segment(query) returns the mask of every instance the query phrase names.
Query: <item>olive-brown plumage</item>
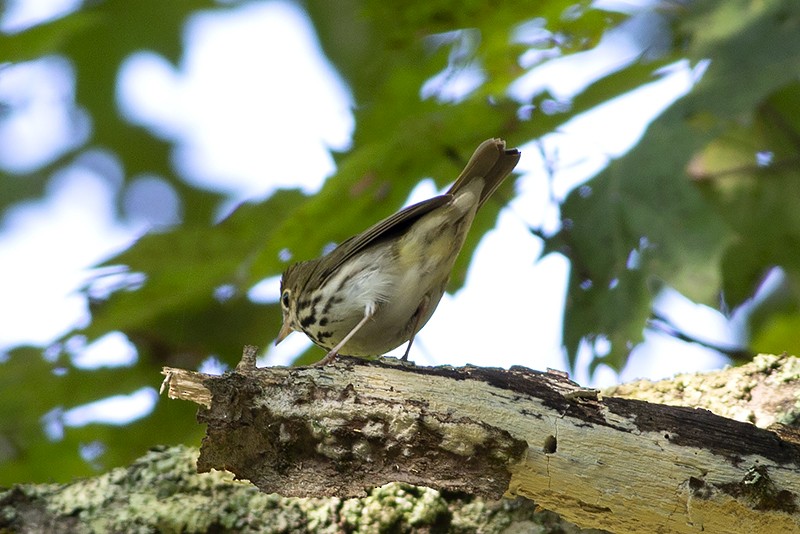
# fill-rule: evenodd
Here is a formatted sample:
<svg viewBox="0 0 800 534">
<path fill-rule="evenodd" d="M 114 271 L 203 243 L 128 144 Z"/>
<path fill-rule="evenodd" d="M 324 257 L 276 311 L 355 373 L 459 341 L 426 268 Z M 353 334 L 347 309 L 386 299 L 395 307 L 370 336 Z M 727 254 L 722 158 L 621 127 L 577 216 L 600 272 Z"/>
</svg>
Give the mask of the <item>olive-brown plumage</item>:
<svg viewBox="0 0 800 534">
<path fill-rule="evenodd" d="M 320 258 L 291 265 L 283 274 L 281 282 L 281 302 L 283 322 L 276 344 L 294 330 L 302 331 L 318 345 L 329 351 L 320 364 L 329 362 L 339 353 L 355 356 L 375 356 L 383 354 L 407 341 L 406 359 L 415 335 L 428 321 L 442 297 L 454 263 L 460 251 L 477 210 L 513 170 L 521 156 L 517 149 L 506 149 L 504 140 L 490 139 L 480 145 L 448 192 L 403 209 L 342 243 L 330 253 Z"/>
</svg>

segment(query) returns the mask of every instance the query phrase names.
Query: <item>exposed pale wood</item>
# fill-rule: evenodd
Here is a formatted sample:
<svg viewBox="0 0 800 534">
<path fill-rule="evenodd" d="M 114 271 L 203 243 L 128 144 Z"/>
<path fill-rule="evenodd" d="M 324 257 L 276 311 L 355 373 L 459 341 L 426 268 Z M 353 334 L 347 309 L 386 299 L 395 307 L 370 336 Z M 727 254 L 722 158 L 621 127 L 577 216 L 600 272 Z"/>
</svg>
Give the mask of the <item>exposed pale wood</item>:
<svg viewBox="0 0 800 534">
<path fill-rule="evenodd" d="M 162 372 L 165 376 L 160 389 L 160 393 L 166 391 L 169 398 L 190 401 L 209 408 L 212 400 L 210 391 L 203 385 L 203 381 L 210 376 L 202 373 L 169 367 L 164 367 Z"/>
<path fill-rule="evenodd" d="M 206 398 L 209 393 L 213 401 L 200 411 L 199 418 L 209 426 L 198 463 L 199 469 L 225 468 L 267 490 L 287 495 L 358 495 L 368 488 L 393 480 L 490 496 L 524 496 L 580 525 L 618 532 L 800 532 L 800 446 L 776 433 L 701 410 L 612 397 L 600 398 L 556 373 L 538 373 L 527 369 L 427 368 L 346 359 L 325 368 L 264 368 L 242 365 L 222 378 L 168 369 L 171 398 Z M 186 387 L 191 393 L 172 391 Z"/>
</svg>

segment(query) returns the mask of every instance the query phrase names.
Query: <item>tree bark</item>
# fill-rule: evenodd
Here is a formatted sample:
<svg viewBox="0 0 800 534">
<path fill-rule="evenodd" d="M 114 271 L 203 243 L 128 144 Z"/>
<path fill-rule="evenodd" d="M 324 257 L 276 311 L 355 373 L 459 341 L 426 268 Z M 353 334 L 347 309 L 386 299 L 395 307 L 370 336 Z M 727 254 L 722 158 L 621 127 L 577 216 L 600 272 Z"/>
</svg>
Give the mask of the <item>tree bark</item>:
<svg viewBox="0 0 800 534">
<path fill-rule="evenodd" d="M 169 396 L 201 403 L 198 419 L 209 426 L 198 459 L 198 470 L 226 469 L 266 491 L 289 496 L 360 496 L 373 487 L 396 481 L 493 498 L 523 496 L 581 526 L 619 532 L 800 532 L 800 441 L 790 425 L 766 429 L 699 409 L 603 395 L 581 388 L 559 373 L 542 373 L 519 367 L 503 369 L 405 366 L 388 360 L 341 359 L 325 368 L 255 368 L 252 349 L 234 372 L 218 377 L 165 367 Z M 785 404 L 793 406 L 800 383 L 797 358 L 763 357 L 735 372 L 766 384 L 780 375 Z M 706 375 L 712 383 L 717 375 Z"/>
</svg>

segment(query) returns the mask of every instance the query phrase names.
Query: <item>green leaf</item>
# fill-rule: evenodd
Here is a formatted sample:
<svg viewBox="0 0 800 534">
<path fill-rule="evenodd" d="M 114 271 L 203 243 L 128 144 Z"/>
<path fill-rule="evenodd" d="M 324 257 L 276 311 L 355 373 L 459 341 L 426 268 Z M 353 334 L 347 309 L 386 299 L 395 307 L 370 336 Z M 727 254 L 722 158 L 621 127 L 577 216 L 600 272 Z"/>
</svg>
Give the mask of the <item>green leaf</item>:
<svg viewBox="0 0 800 534">
<path fill-rule="evenodd" d="M 79 11 L 58 19 L 37 25 L 20 32 L 12 34 L 0 34 L 0 63 L 15 63 L 33 60 L 45 55 L 56 54 L 60 53 L 67 42 L 78 34 L 85 32 L 91 32 L 100 23 L 101 18 L 95 14 L 83 11 Z"/>
<path fill-rule="evenodd" d="M 83 331 L 91 340 L 113 330 L 125 331 L 138 345 L 159 362 L 165 362 L 178 355 L 195 365 L 210 354 L 216 354 L 233 365 L 244 343 L 263 345 L 275 336 L 280 324 L 280 311 L 276 305 L 257 305 L 247 299 L 246 292 L 259 280 L 280 271 L 281 224 L 296 208 L 304 197 L 299 192 L 286 190 L 278 192 L 262 203 L 242 205 L 226 219 L 213 226 L 182 225 L 164 233 L 145 235 L 131 248 L 108 260 L 105 265 L 125 265 L 132 273 L 144 273 L 146 280 L 140 289 L 116 292 L 106 301 L 96 301 L 92 308 L 92 323 Z"/>
<path fill-rule="evenodd" d="M 798 339 L 797 333 L 800 328 L 800 314 L 797 309 L 790 313 L 782 313 L 770 315 L 769 319 L 760 329 L 753 339 L 753 345 L 764 353 L 779 354 L 785 353 L 792 354 L 800 354 L 800 339 Z"/>
<path fill-rule="evenodd" d="M 702 185 L 706 201 L 686 174 L 688 168 L 696 176 L 714 175 L 716 162 L 753 169 L 757 150 L 775 151 L 777 158 L 795 159 L 793 144 L 773 139 L 768 143 L 754 138 L 750 127 L 769 95 L 778 90 L 783 109 L 789 109 L 797 94 L 794 74 L 800 61 L 800 34 L 793 29 L 800 18 L 800 7 L 779 2 L 698 2 L 679 20 L 680 36 L 688 43 L 686 53 L 695 61 L 711 58 L 709 69 L 694 89 L 652 124 L 639 145 L 592 180 L 590 198 L 573 191 L 563 206 L 562 217 L 571 222 L 546 250 L 565 250 L 579 275 L 571 277 L 565 321 L 565 343 L 574 357 L 581 338 L 599 332 L 612 339 L 612 351 L 604 361 L 621 369 L 648 316 L 644 309 L 652 297 L 647 287 L 650 281 L 668 284 L 699 303 L 716 304 L 724 287 L 726 300 L 741 303 L 770 265 L 778 264 L 794 268 L 795 218 L 787 206 L 796 196 L 796 171 L 786 167 L 783 178 L 770 169 L 771 180 L 746 179 L 736 186 L 732 175 Z M 632 280 L 636 287 L 628 290 L 622 286 L 629 269 L 625 263 L 644 237 L 648 245 L 640 278 Z M 770 229 L 770 211 L 787 229 Z M 593 290 L 584 295 L 580 282 L 591 281 Z M 796 124 L 797 111 L 786 116 L 785 124 Z M 760 130 L 776 132 L 782 128 L 763 125 Z M 719 211 L 712 210 L 709 202 L 721 206 Z M 619 307 L 613 310 L 606 307 L 611 301 Z M 612 297 L 622 289 L 623 298 Z M 620 280 L 612 290 L 611 280 Z"/>
<path fill-rule="evenodd" d="M 113 395 L 129 394 L 145 386 L 159 389 L 159 372 L 147 366 L 89 370 L 76 369 L 64 356 L 52 363 L 42 358 L 41 349 L 19 348 L 10 352 L 0 374 L 0 439 L 4 444 L 0 465 L 0 485 L 7 486 L 20 481 L 45 482 L 70 479 L 76 476 L 88 476 L 110 467 L 130 462 L 152 446 L 154 437 L 149 429 L 158 428 L 158 443 L 198 443 L 203 431 L 195 423 L 193 415 L 195 408 L 190 404 L 160 399 L 153 413 L 144 418 L 125 426 L 98 424 L 77 428 L 64 427 L 63 435 L 48 438 L 44 431 L 48 420 L 56 421 L 59 416 L 53 410 L 63 411 Z M 81 448 L 96 442 L 102 445 L 103 451 L 92 464 L 80 457 Z"/>
</svg>

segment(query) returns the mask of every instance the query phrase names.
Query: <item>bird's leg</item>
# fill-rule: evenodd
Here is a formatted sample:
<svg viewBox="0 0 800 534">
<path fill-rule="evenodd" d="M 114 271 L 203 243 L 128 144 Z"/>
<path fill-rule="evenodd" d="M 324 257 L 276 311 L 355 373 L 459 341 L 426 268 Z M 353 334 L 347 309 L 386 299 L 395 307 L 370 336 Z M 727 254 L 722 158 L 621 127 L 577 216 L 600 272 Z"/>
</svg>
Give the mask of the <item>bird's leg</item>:
<svg viewBox="0 0 800 534">
<path fill-rule="evenodd" d="M 422 317 L 426 314 L 430 301 L 430 296 L 426 294 L 419 305 L 412 319 L 414 322 L 414 326 L 405 352 L 400 361 L 408 361 L 409 352 L 419 328 Z"/>
<path fill-rule="evenodd" d="M 372 318 L 376 310 L 376 305 L 373 303 L 368 303 L 365 309 L 364 316 L 344 338 L 335 346 L 329 351 L 323 359 L 315 363 L 314 366 L 323 366 L 333 361 L 336 357 L 344 345 L 363 327 L 366 322 Z"/>
</svg>

